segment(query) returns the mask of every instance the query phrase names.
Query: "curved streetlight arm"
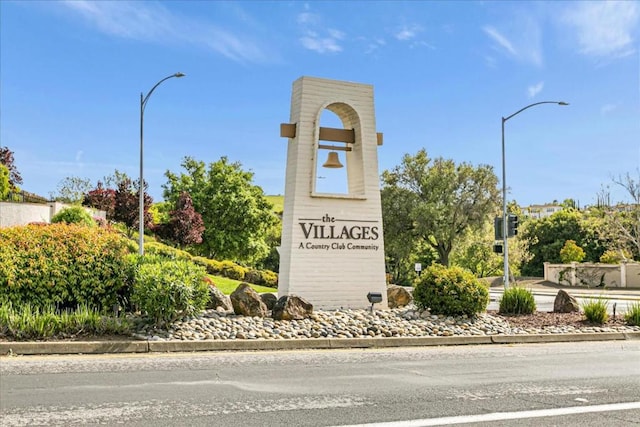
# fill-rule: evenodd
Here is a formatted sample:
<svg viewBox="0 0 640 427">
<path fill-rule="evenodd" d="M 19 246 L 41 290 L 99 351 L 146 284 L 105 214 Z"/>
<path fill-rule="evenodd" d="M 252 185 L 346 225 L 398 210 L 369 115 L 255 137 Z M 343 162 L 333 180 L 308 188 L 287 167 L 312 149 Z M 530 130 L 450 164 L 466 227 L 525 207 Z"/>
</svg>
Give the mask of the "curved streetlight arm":
<svg viewBox="0 0 640 427">
<path fill-rule="evenodd" d="M 543 102 L 539 102 L 528 105 L 522 108 L 516 112 L 505 118 L 503 116 L 502 121 L 505 122 L 511 118 L 522 112 L 527 109 L 541 104 L 555 104 L 563 106 L 569 105 L 568 103 L 560 101 L 541 101 Z"/>
<path fill-rule="evenodd" d="M 184 74 L 180 72 L 173 74 L 164 78 L 155 84 L 143 99 L 141 93 L 141 110 L 143 111 L 150 96 L 157 87 L 162 83 L 167 80 L 171 78 L 177 78 L 185 76 L 185 74 Z"/>
<path fill-rule="evenodd" d="M 177 72 L 162 79 L 155 84 L 147 94 L 145 97 L 141 91 L 140 98 L 140 160 L 139 187 L 139 218 L 138 216 L 139 223 L 138 227 L 139 237 L 139 255 L 144 255 L 144 243 L 143 239 L 144 235 L 144 194 L 143 161 L 143 154 L 144 150 L 143 141 L 144 117 L 144 111 L 149 98 L 155 89 L 166 80 L 176 77 L 176 78 L 183 77 L 185 74 Z"/>
<path fill-rule="evenodd" d="M 524 107 L 512 114 L 506 117 L 502 117 L 502 201 L 502 206 L 503 210 L 502 215 L 502 227 L 503 249 L 503 260 L 504 264 L 503 269 L 503 284 L 505 289 L 507 289 L 509 285 L 509 259 L 508 236 L 508 225 L 507 198 L 506 175 L 505 144 L 505 122 L 520 113 L 529 108 L 542 104 L 556 104 L 562 106 L 570 105 L 568 103 L 561 101 L 543 101 L 531 104 Z"/>
</svg>

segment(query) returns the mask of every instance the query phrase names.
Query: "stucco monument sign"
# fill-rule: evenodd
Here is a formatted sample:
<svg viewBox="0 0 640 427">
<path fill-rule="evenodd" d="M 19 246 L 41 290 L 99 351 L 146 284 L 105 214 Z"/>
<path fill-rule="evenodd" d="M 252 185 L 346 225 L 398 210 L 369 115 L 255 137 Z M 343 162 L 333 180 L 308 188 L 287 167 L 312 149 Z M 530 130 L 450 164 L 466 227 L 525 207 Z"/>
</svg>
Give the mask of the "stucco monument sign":
<svg viewBox="0 0 640 427">
<path fill-rule="evenodd" d="M 373 87 L 369 85 L 307 77 L 302 77 L 293 83 L 290 122 L 281 125 L 281 136 L 288 138 L 287 160 L 282 237 L 280 251 L 279 294 L 301 296 L 318 308 L 366 308 L 370 305 L 367 294 L 380 293 L 383 299 L 376 307 L 387 308 L 382 220 L 380 197 L 377 149 L 382 143 L 382 134 L 376 133 L 374 108 Z M 326 174 L 321 167 L 329 168 L 328 173 L 343 167 L 338 153 L 344 153 L 346 168 L 344 192 L 320 190 L 319 180 Z M 320 127 L 322 113 L 328 111 L 336 115 L 343 128 Z M 323 164 L 318 163 L 328 152 L 328 160 Z"/>
</svg>

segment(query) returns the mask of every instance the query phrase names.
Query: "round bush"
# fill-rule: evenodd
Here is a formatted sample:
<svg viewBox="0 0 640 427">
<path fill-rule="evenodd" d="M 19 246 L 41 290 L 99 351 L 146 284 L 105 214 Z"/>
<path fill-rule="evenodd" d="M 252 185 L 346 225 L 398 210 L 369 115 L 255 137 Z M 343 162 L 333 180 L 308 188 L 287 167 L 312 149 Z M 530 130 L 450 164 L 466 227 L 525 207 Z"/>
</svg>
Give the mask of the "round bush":
<svg viewBox="0 0 640 427">
<path fill-rule="evenodd" d="M 499 304 L 499 314 L 530 314 L 534 313 L 536 309 L 536 305 L 534 296 L 530 290 L 520 287 L 515 286 L 505 290 Z"/>
<path fill-rule="evenodd" d="M 83 208 L 79 206 L 74 206 L 70 207 L 64 208 L 54 215 L 51 219 L 51 223 L 58 223 L 75 224 L 82 225 L 90 227 L 95 227 L 96 223 L 88 212 Z"/>
<path fill-rule="evenodd" d="M 471 273 L 459 267 L 448 268 L 438 264 L 433 264 L 424 271 L 418 279 L 413 292 L 414 301 L 417 307 L 422 310 L 429 309 L 432 314 L 451 316 L 467 315 L 472 316 L 477 313 L 485 311 L 489 301 L 489 295 L 487 287 Z"/>
</svg>

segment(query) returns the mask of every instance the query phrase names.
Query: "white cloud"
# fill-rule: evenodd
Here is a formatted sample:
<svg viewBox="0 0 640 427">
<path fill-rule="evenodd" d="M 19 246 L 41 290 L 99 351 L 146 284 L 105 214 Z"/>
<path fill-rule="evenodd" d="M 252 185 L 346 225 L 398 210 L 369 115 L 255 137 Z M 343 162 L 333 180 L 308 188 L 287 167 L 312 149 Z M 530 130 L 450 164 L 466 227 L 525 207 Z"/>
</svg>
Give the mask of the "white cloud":
<svg viewBox="0 0 640 427">
<path fill-rule="evenodd" d="M 483 31 L 494 41 L 505 50 L 513 56 L 517 56 L 517 52 L 510 41 L 493 27 L 489 26 L 483 27 Z"/>
<path fill-rule="evenodd" d="M 544 82 L 540 82 L 536 84 L 528 87 L 528 92 L 529 98 L 533 98 L 542 91 L 542 90 L 544 86 Z"/>
<path fill-rule="evenodd" d="M 302 37 L 300 40 L 303 46 L 307 49 L 315 51 L 319 53 L 333 53 L 342 51 L 342 47 L 338 44 L 336 39 L 331 37 L 321 37 L 317 34 L 313 32 L 308 32 L 306 36 Z"/>
<path fill-rule="evenodd" d="M 113 36 L 147 42 L 167 44 L 192 44 L 208 48 L 230 59 L 241 62 L 265 62 L 274 56 L 265 52 L 265 48 L 258 42 L 247 36 L 228 31 L 216 25 L 178 16 L 172 13 L 159 3 L 143 2 L 99 2 L 84 0 L 67 0 L 62 3 L 70 10 L 79 15 L 87 22 L 103 33 Z"/>
<path fill-rule="evenodd" d="M 634 45 L 634 38 L 637 34 L 640 15 L 638 3 L 631 1 L 599 1 L 595 2 L 575 2 L 567 9 L 562 17 L 562 22 L 574 30 L 581 53 L 591 56 L 602 57 L 620 57 L 627 56 L 635 52 Z"/>
<path fill-rule="evenodd" d="M 413 39 L 422 31 L 422 27 L 416 24 L 406 25 L 402 27 L 394 33 L 394 37 L 399 40 L 404 41 Z"/>
<path fill-rule="evenodd" d="M 532 64 L 539 67 L 543 65 L 542 42 L 542 35 L 539 23 L 533 16 L 518 16 L 513 18 L 516 24 L 509 25 L 517 30 L 510 31 L 508 36 L 493 26 L 487 25 L 482 28 L 486 35 L 493 41 L 495 50 L 519 61 Z"/>
<path fill-rule="evenodd" d="M 76 152 L 75 161 L 77 162 L 81 162 L 82 156 L 83 156 L 83 152 L 84 151 L 80 150 Z"/>
<path fill-rule="evenodd" d="M 328 53 L 334 53 L 341 52 L 343 49 L 339 42 L 345 39 L 345 33 L 335 28 L 324 28 L 322 21 L 322 16 L 308 11 L 309 7 L 305 5 L 305 12 L 299 13 L 297 17 L 297 22 L 303 31 L 304 35 L 299 40 L 304 48 L 323 54 Z"/>
</svg>

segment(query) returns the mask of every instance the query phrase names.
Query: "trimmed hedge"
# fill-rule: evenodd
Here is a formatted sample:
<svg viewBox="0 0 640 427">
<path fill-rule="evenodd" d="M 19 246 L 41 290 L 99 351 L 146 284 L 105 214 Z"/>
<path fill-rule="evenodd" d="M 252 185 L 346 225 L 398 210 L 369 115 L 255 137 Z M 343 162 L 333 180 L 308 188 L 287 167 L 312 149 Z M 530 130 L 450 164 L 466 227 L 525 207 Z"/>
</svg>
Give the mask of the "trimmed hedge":
<svg viewBox="0 0 640 427">
<path fill-rule="evenodd" d="M 127 239 L 114 232 L 96 227 L 92 228 L 71 224 L 60 223 L 49 225 L 32 225 L 4 228 L 0 228 L 0 293 L 4 294 L 10 302 L 19 305 L 28 303 L 37 308 L 53 305 L 62 308 L 75 307 L 81 305 L 96 307 L 100 310 L 111 310 L 113 306 L 128 295 L 133 272 L 127 259 L 131 246 Z"/>
<path fill-rule="evenodd" d="M 463 315 L 472 316 L 485 310 L 489 302 L 489 293 L 486 285 L 479 280 L 470 272 L 459 267 L 447 267 L 437 264 L 433 264 L 424 271 L 418 279 L 413 292 L 414 301 L 417 307 L 422 310 L 429 309 L 432 314 L 451 316 L 458 316 Z"/>
<path fill-rule="evenodd" d="M 145 254 L 159 255 L 168 259 L 177 260 L 186 260 L 190 261 L 194 258 L 190 253 L 158 242 L 146 242 L 145 240 L 144 244 Z"/>
</svg>

